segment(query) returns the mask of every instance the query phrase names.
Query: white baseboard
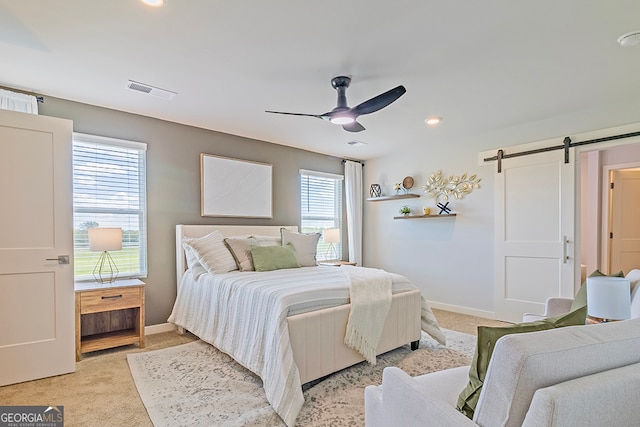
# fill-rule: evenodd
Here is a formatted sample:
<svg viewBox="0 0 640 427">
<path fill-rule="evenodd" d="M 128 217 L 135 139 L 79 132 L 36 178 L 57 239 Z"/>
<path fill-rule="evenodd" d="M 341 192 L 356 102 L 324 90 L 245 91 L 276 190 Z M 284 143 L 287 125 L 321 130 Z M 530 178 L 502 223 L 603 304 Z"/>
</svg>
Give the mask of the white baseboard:
<svg viewBox="0 0 640 427">
<path fill-rule="evenodd" d="M 479 317 L 495 320 L 495 313 L 488 311 L 474 309 L 466 307 L 453 305 L 444 303 L 433 302 L 429 301 L 430 307 L 437 309 L 474 316 Z"/>
<path fill-rule="evenodd" d="M 149 335 L 161 333 L 174 331 L 177 329 L 175 325 L 171 323 L 165 323 L 163 324 L 159 324 L 147 326 L 145 326 L 145 335 Z"/>
</svg>

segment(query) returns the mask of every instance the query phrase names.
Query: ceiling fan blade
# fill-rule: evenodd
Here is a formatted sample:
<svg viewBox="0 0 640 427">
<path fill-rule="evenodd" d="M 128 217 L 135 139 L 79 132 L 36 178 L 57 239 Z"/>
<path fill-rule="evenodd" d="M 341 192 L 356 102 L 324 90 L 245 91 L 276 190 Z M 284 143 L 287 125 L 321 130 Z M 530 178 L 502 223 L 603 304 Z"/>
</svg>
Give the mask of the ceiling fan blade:
<svg viewBox="0 0 640 427">
<path fill-rule="evenodd" d="M 360 124 L 359 122 L 355 121 L 349 124 L 342 125 L 343 129 L 350 132 L 359 132 L 365 130 L 365 127 Z"/>
<path fill-rule="evenodd" d="M 301 116 L 305 116 L 319 118 L 325 120 L 327 120 L 326 114 L 319 115 L 317 114 L 296 113 L 294 113 L 265 110 L 265 112 L 270 113 L 288 115 Z"/>
<path fill-rule="evenodd" d="M 373 113 L 387 106 L 396 100 L 406 92 L 405 86 L 400 85 L 392 89 L 366 101 L 352 108 L 352 110 L 356 116 Z"/>
</svg>

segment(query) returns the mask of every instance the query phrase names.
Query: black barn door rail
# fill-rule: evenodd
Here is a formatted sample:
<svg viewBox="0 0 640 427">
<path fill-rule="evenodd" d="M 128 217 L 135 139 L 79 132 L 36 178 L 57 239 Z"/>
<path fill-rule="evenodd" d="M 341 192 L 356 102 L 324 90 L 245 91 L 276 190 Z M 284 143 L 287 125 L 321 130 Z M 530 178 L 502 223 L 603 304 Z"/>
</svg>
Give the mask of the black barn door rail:
<svg viewBox="0 0 640 427">
<path fill-rule="evenodd" d="M 498 162 L 497 169 L 498 174 L 502 172 L 502 160 L 510 158 L 558 150 L 564 150 L 564 162 L 569 164 L 569 148 L 592 144 L 633 137 L 640 136 L 640 131 L 628 133 L 578 142 L 571 142 L 571 137 L 565 137 L 562 145 L 558 145 L 508 154 L 502 149 L 498 149 L 496 156 L 484 158 L 484 162 L 496 161 Z"/>
</svg>

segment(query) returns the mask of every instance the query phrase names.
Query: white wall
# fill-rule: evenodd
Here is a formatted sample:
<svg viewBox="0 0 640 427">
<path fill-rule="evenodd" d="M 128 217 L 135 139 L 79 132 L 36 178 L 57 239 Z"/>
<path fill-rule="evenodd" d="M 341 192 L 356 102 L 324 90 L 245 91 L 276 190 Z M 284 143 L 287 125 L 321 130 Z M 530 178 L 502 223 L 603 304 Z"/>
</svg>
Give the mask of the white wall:
<svg viewBox="0 0 640 427">
<path fill-rule="evenodd" d="M 426 142 L 419 149 L 405 153 L 401 152 L 367 162 L 364 171 L 365 194 L 372 183 L 381 183 L 384 195 L 394 194 L 393 185 L 409 175 L 414 177 L 415 185 L 410 191 L 421 195 L 420 199 L 366 202 L 364 212 L 364 265 L 379 268 L 405 275 L 420 288 L 433 307 L 493 318 L 494 306 L 494 190 L 495 162 L 484 164 L 479 161 L 479 152 L 502 146 L 506 147 L 546 139 L 557 139 L 559 146 L 569 133 L 553 135 L 535 140 L 516 137 L 518 129 L 510 129 L 493 139 L 486 135 L 471 144 L 467 141 Z M 424 192 L 422 188 L 429 176 L 441 169 L 445 175 L 477 174 L 482 179 L 480 188 L 460 200 L 452 200 L 451 205 L 458 216 L 449 218 L 393 220 L 403 203 L 420 212 L 424 206 L 435 207 L 435 200 Z M 593 132 L 593 138 L 620 133 L 630 127 L 640 128 L 640 124 L 634 124 L 619 128 L 611 128 Z M 624 142 L 604 143 L 603 148 L 624 143 Z M 572 149 L 572 155 L 579 156 L 581 149 Z M 580 215 L 580 204 L 576 205 L 576 215 Z M 580 262 L 580 250 L 575 254 Z M 532 176 L 531 186 L 537 182 Z M 581 223 L 578 216 L 575 224 Z"/>
<path fill-rule="evenodd" d="M 372 183 L 381 183 L 383 195 L 394 195 L 393 184 L 401 181 L 406 176 L 413 176 L 415 183 L 410 192 L 422 195 L 419 199 L 365 202 L 364 213 L 364 265 L 380 268 L 405 275 L 422 290 L 424 296 L 433 306 L 460 312 L 491 317 L 493 310 L 493 176 L 495 164 L 478 166 L 478 152 L 445 147 L 436 150 L 426 146 L 421 152 L 401 153 L 367 162 L 365 168 L 365 195 Z M 421 211 L 423 207 L 431 207 L 433 214 L 438 212 L 434 198 L 426 194 L 422 188 L 430 175 L 440 170 L 446 175 L 476 174 L 481 178 L 480 187 L 461 200 L 451 200 L 450 204 L 457 217 L 398 220 L 393 219 L 402 205 L 407 204 L 414 210 Z"/>
</svg>

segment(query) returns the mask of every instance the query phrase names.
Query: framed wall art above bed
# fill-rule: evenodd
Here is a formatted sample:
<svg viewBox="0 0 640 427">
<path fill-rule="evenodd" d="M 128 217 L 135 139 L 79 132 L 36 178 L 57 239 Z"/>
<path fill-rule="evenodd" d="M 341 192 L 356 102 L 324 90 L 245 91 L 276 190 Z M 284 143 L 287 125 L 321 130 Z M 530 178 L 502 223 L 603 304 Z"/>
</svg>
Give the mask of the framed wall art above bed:
<svg viewBox="0 0 640 427">
<path fill-rule="evenodd" d="M 223 157 L 202 153 L 201 158 L 201 217 L 235 217 L 258 218 L 272 218 L 272 165 Z"/>
</svg>

